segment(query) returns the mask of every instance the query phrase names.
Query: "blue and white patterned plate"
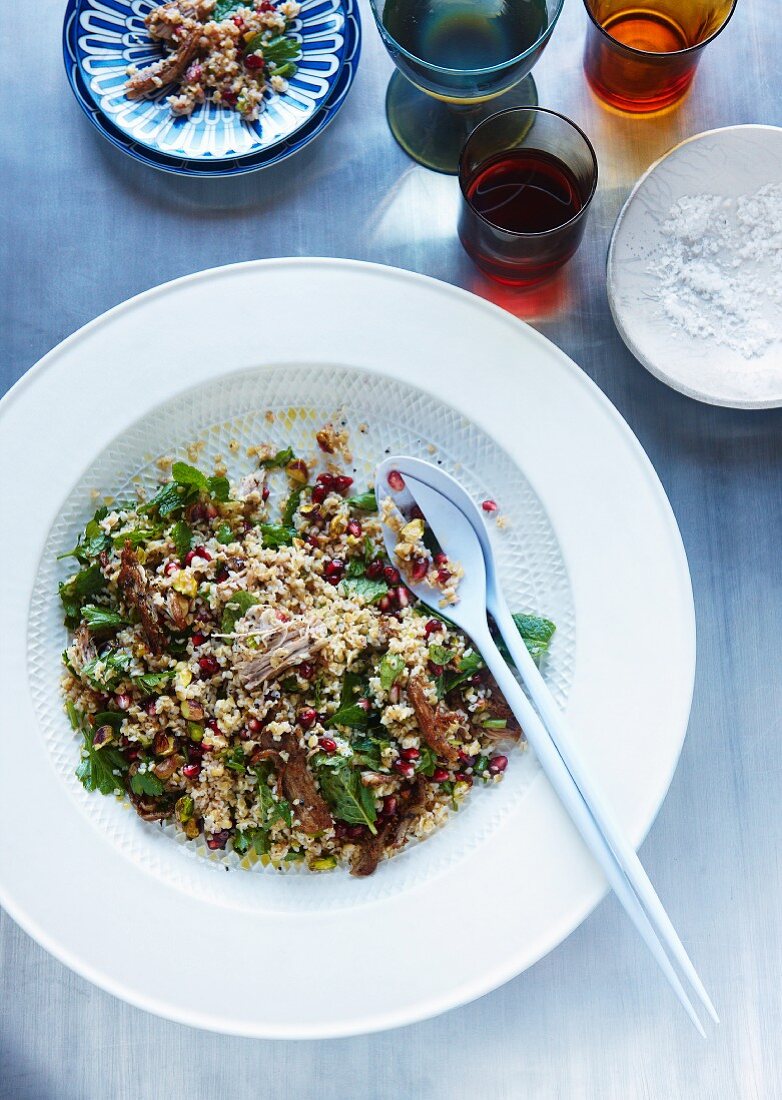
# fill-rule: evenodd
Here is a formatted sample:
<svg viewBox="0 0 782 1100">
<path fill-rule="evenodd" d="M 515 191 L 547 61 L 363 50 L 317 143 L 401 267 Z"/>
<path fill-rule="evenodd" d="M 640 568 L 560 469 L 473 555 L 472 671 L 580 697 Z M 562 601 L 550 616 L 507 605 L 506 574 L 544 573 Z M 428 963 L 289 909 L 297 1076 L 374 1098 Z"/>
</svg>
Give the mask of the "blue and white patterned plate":
<svg viewBox="0 0 782 1100">
<path fill-rule="evenodd" d="M 154 0 L 69 0 L 65 16 L 64 49 L 69 78 L 85 110 L 95 109 L 133 148 L 146 147 L 153 154 L 196 165 L 258 156 L 287 141 L 309 124 L 328 101 L 339 81 L 350 50 L 350 17 L 357 21 L 353 3 L 343 0 L 303 0 L 301 13 L 291 29 L 301 43 L 302 57 L 285 95 L 267 94 L 265 109 L 255 122 L 245 122 L 238 113 L 208 102 L 197 108 L 189 118 L 175 118 L 165 103 L 172 87 L 164 88 L 154 99 L 129 101 L 124 93 L 128 64 L 142 66 L 156 59 L 164 50 L 148 36 L 143 18 L 155 5 Z"/>
</svg>

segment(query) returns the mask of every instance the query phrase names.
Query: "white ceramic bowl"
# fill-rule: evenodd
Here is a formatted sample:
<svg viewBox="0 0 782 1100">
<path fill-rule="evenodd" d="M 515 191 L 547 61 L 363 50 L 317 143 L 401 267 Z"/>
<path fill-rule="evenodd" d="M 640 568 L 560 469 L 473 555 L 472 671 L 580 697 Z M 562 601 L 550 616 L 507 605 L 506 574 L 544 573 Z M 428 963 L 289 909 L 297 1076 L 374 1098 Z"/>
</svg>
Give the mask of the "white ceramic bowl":
<svg viewBox="0 0 782 1100">
<path fill-rule="evenodd" d="M 660 304 L 661 281 L 653 269 L 664 242 L 663 227 L 674 203 L 687 196 L 713 195 L 729 200 L 754 193 L 766 184 L 782 185 L 782 128 L 762 125 L 740 125 L 701 133 L 681 143 L 650 167 L 634 187 L 617 220 L 608 255 L 607 276 L 609 304 L 621 337 L 641 364 L 667 385 L 693 398 L 711 404 L 750 409 L 782 406 L 782 302 L 758 295 L 759 319 L 778 335 L 760 355 L 749 358 L 725 343 L 692 335 L 670 319 Z"/>
</svg>

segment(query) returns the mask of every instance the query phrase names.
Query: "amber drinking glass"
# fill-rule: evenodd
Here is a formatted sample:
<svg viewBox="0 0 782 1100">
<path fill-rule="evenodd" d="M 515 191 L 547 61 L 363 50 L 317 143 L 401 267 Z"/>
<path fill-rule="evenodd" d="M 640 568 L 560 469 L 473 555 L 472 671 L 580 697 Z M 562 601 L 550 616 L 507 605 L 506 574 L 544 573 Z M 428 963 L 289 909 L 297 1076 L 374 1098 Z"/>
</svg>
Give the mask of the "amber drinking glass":
<svg viewBox="0 0 782 1100">
<path fill-rule="evenodd" d="M 598 97 L 609 105 L 623 112 L 646 113 L 664 110 L 680 100 L 691 85 L 703 48 L 718 35 L 728 22 L 735 8 L 737 0 L 594 0 L 584 0 L 589 18 L 585 48 L 584 65 L 587 80 Z"/>
<path fill-rule="evenodd" d="M 459 166 L 461 202 L 458 230 L 462 245 L 476 264 L 490 277 L 507 285 L 530 286 L 550 279 L 575 252 L 583 236 L 587 212 L 596 189 L 598 172 L 595 152 L 585 133 L 565 116 L 543 108 L 514 108 L 495 114 L 477 126 L 464 145 Z"/>
</svg>

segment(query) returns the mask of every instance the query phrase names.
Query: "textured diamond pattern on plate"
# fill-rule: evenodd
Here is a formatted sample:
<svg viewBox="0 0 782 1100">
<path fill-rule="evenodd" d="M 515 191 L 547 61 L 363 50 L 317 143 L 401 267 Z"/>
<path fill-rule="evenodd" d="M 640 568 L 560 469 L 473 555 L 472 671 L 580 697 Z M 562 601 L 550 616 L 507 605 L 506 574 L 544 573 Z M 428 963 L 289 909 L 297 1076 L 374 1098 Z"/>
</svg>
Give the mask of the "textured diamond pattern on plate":
<svg viewBox="0 0 782 1100">
<path fill-rule="evenodd" d="M 356 896 L 340 874 L 314 876 L 296 866 L 284 876 L 255 864 L 252 874 L 212 876 L 207 870 L 239 867 L 235 854 L 209 852 L 202 841 L 187 842 L 171 828 L 143 823 L 124 802 L 86 793 L 74 776 L 79 744 L 64 715 L 59 692 L 60 656 L 68 637 L 62 623 L 56 584 L 69 574 L 69 563 L 57 561 L 57 555 L 71 548 L 94 506 L 93 491 L 121 498 L 140 484 L 151 489 L 158 477 L 156 461 L 161 455 L 180 456 L 193 441 L 203 442 L 200 464 L 206 469 L 215 455 L 223 455 L 232 477 L 247 471 L 246 447 L 262 442 L 292 446 L 301 455 L 314 452 L 313 430 L 329 419 L 344 420 L 350 429 L 357 487 L 369 481 L 378 458 L 387 452 L 408 453 L 436 462 L 459 478 L 476 499 L 495 497 L 509 521 L 506 531 L 491 530 L 503 583 L 513 607 L 545 613 L 557 623 L 557 632 L 543 671 L 559 703 L 565 703 L 573 674 L 575 627 L 572 595 L 559 547 L 541 502 L 508 455 L 461 413 L 412 387 L 387 378 L 360 371 L 319 366 L 261 368 L 233 375 L 179 396 L 127 429 L 91 466 L 69 494 L 48 537 L 35 584 L 28 627 L 29 685 L 55 768 L 75 800 L 96 827 L 136 863 L 189 891 L 241 905 L 294 908 L 352 904 Z M 516 754 L 501 786 L 474 790 L 465 808 L 423 845 L 412 844 L 362 885 L 362 902 L 431 877 L 491 834 L 515 805 L 536 771 L 534 759 L 528 754 Z M 280 892 L 270 884 L 282 876 L 289 884 L 315 881 L 317 891 L 303 886 Z M 263 874 L 267 890 L 248 894 L 246 883 Z M 227 444 L 235 438 L 241 446 L 233 453 Z M 274 423 L 266 421 L 267 409 L 275 413 Z"/>
</svg>

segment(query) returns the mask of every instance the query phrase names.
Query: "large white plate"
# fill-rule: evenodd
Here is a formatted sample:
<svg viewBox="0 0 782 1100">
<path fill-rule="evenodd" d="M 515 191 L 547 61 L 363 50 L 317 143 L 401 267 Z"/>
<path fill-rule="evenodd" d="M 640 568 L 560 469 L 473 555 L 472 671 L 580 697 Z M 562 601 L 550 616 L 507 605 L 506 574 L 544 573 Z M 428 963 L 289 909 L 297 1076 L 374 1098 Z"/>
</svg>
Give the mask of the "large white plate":
<svg viewBox="0 0 782 1100">
<path fill-rule="evenodd" d="M 759 314 L 775 337 L 760 355 L 747 358 L 734 348 L 692 335 L 668 319 L 659 304 L 661 282 L 651 267 L 665 239 L 663 229 L 674 203 L 686 197 L 707 195 L 729 200 L 752 194 L 767 184 L 782 185 L 782 128 L 755 124 L 726 127 L 697 134 L 673 148 L 649 168 L 636 184 L 616 221 L 608 254 L 607 285 L 609 302 L 620 336 L 641 364 L 662 382 L 692 398 L 715 405 L 752 409 L 782 406 L 782 316 L 779 302 L 768 296 L 759 299 Z M 774 226 L 766 226 L 767 234 L 774 236 Z"/>
<path fill-rule="evenodd" d="M 450 286 L 394 269 L 346 261 L 273 260 L 213 270 L 165 285 L 119 306 L 69 338 L 34 367 L 0 404 L 0 451 L 6 472 L 6 535 L 0 546 L 0 582 L 7 637 L 0 690 L 0 797 L 9 827 L 0 855 L 0 902 L 48 950 L 90 980 L 143 1008 L 197 1026 L 258 1037 L 312 1038 L 360 1033 L 410 1023 L 475 998 L 514 976 L 563 940 L 601 898 L 606 885 L 533 762 L 515 757 L 507 779 L 439 835 L 383 866 L 370 881 L 332 876 L 224 874 L 221 864 L 187 856 L 180 845 L 128 815 L 131 832 L 102 816 L 110 800 L 78 798 L 58 742 L 64 721 L 55 708 L 40 716 L 48 672 L 46 620 L 55 606 L 39 584 L 73 502 L 96 470 L 110 471 L 112 456 L 135 453 L 155 427 L 163 452 L 221 378 L 227 393 L 246 383 L 247 414 L 263 409 L 290 367 L 290 385 L 304 389 L 334 366 L 335 400 L 355 367 L 355 404 L 376 402 L 378 419 L 393 420 L 393 392 L 409 395 L 399 435 L 484 441 L 463 457 L 470 472 L 496 452 L 499 476 L 520 486 L 509 507 L 524 535 L 529 516 L 543 517 L 520 558 L 548 547 L 541 569 L 562 582 L 552 596 L 566 622 L 552 668 L 571 717 L 630 837 L 639 844 L 667 791 L 685 734 L 694 680 L 694 616 L 687 562 L 670 506 L 646 456 L 613 407 L 572 362 L 544 338 L 494 306 Z"/>
</svg>

